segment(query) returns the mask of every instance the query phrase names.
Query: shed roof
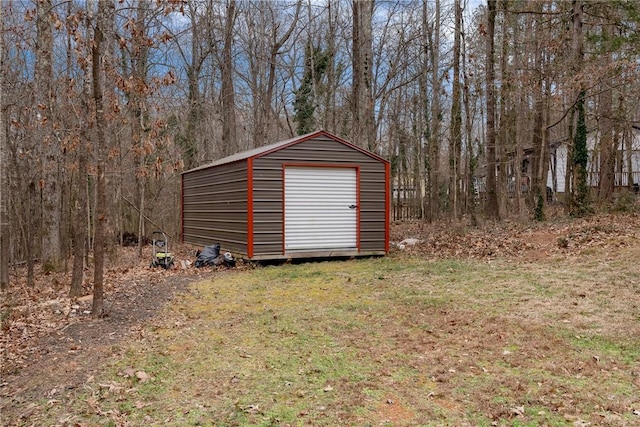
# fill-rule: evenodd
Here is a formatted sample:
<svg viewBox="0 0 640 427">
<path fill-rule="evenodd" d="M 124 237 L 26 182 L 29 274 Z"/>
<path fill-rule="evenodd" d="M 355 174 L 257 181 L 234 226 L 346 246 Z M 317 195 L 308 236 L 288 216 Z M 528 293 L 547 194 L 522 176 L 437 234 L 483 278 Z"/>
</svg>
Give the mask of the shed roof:
<svg viewBox="0 0 640 427">
<path fill-rule="evenodd" d="M 286 147 L 312 139 L 321 136 L 325 136 L 350 147 L 382 162 L 388 161 L 364 149 L 346 141 L 324 130 L 318 131 L 299 136 L 286 140 L 238 153 L 222 158 L 210 163 L 182 172 L 183 174 L 194 171 L 222 165 L 244 160 L 251 158 L 259 157 Z"/>
</svg>

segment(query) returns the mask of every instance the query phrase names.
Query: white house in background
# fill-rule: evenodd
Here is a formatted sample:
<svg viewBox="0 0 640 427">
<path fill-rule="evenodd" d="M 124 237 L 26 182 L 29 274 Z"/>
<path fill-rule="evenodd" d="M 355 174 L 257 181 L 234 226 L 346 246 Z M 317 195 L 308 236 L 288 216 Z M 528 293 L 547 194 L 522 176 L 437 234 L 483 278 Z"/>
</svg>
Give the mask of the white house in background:
<svg viewBox="0 0 640 427">
<path fill-rule="evenodd" d="M 640 189 L 640 125 L 634 125 L 620 137 L 620 143 L 616 155 L 614 184 L 616 188 L 633 187 L 637 193 Z M 550 143 L 550 162 L 547 174 L 547 200 L 563 200 L 566 190 L 566 177 L 567 167 L 572 163 L 568 159 L 568 139 Z M 514 165 L 514 157 L 512 156 L 506 165 L 507 183 L 507 193 L 512 197 L 518 187 L 523 194 L 529 192 L 532 174 L 532 163 L 533 148 L 525 148 L 523 152 L 520 169 L 521 173 L 521 181 L 519 186 L 516 185 L 516 175 Z M 595 131 L 588 135 L 587 141 L 588 151 L 588 181 L 591 187 L 597 187 L 599 183 L 600 167 L 600 155 L 597 145 L 598 135 Z M 477 194 L 486 193 L 486 165 L 482 165 L 479 169 L 479 173 L 474 178 L 474 187 Z"/>
<path fill-rule="evenodd" d="M 619 147 L 616 154 L 615 171 L 615 187 L 634 187 L 637 192 L 640 184 L 640 125 L 633 125 L 629 131 L 621 135 Z M 565 181 L 567 166 L 570 163 L 567 158 L 568 152 L 568 141 L 565 140 L 551 144 L 550 163 L 547 178 L 547 187 L 557 195 L 563 195 L 567 190 Z M 600 154 L 597 148 L 596 140 L 597 134 L 591 133 L 587 139 L 587 143 L 589 155 L 588 164 L 588 180 L 591 186 L 595 187 L 599 185 Z"/>
</svg>

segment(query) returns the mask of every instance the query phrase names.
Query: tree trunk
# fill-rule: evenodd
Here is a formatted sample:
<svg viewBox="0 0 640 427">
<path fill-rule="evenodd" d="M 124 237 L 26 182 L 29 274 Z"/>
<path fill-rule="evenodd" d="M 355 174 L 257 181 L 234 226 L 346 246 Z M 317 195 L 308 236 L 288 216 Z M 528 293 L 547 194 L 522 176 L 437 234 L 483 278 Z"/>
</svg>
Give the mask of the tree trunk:
<svg viewBox="0 0 640 427">
<path fill-rule="evenodd" d="M 604 87 L 600 93 L 599 106 L 599 125 L 600 147 L 600 177 L 598 191 L 598 200 L 603 204 L 611 203 L 615 187 L 615 169 L 617 146 L 615 142 L 612 112 L 613 96 L 611 88 L 606 81 L 603 85 Z"/>
<path fill-rule="evenodd" d="M 103 299 L 104 263 L 106 245 L 105 232 L 107 220 L 106 199 L 105 155 L 106 149 L 106 121 L 104 107 L 102 80 L 104 73 L 101 62 L 103 51 L 104 33 L 112 20 L 110 16 L 113 5 L 110 0 L 98 0 L 98 9 L 92 49 L 92 64 L 93 100 L 95 105 L 96 123 L 96 168 L 97 172 L 96 181 L 95 235 L 94 244 L 94 265 L 95 263 L 92 315 L 94 317 L 100 317 L 104 314 Z"/>
<path fill-rule="evenodd" d="M 587 132 L 585 114 L 585 92 L 581 90 L 576 104 L 577 112 L 577 121 L 574 142 L 573 160 L 575 173 L 575 191 L 573 208 L 571 211 L 572 216 L 581 217 L 589 213 L 589 191 L 587 171 L 588 155 L 587 147 L 586 143 L 587 139 Z"/>
<path fill-rule="evenodd" d="M 565 172 L 565 200 L 566 212 L 569 214 L 572 208 L 574 188 L 575 186 L 573 160 L 572 162 L 574 148 L 573 143 L 575 136 L 575 109 L 572 105 L 570 108 L 567 130 L 567 143 L 566 164 L 567 164 Z"/>
<path fill-rule="evenodd" d="M 513 123 L 513 136 L 515 156 L 515 184 L 514 211 L 518 216 L 521 215 L 523 206 L 523 194 L 522 190 L 523 172 L 522 168 L 523 156 L 522 131 L 524 119 L 519 112 L 523 108 L 525 95 L 519 90 L 518 94 L 514 96 L 513 104 L 510 113 Z M 523 64 L 525 55 L 521 55 L 519 49 L 515 47 L 513 63 L 515 70 L 510 70 L 510 74 L 513 78 L 519 73 L 516 70 L 525 68 Z M 521 33 L 519 25 L 513 25 L 513 45 L 518 47 L 522 43 L 521 38 L 521 34 L 526 34 L 526 29 Z M 510 88 L 513 89 L 513 84 Z"/>
<path fill-rule="evenodd" d="M 146 123 L 145 112 L 147 104 L 147 73 L 149 49 L 146 25 L 149 5 L 147 0 L 142 0 L 137 3 L 134 28 L 132 36 L 131 69 L 133 83 L 130 89 L 128 103 L 131 114 L 131 134 L 136 169 L 136 202 L 138 206 L 138 257 L 142 258 L 142 248 L 144 228 L 145 190 L 147 183 L 147 167 L 144 160 L 150 151 L 145 141 Z"/>
<path fill-rule="evenodd" d="M 462 129 L 461 96 L 460 69 L 461 31 L 462 9 L 461 0 L 455 0 L 454 4 L 455 12 L 454 42 L 453 51 L 453 75 L 452 96 L 451 119 L 449 155 L 450 172 L 449 195 L 451 210 L 454 219 L 457 219 L 459 214 L 459 185 L 461 173 L 460 163 L 461 159 Z"/>
<path fill-rule="evenodd" d="M 544 82 L 544 97 L 545 101 L 543 106 L 544 110 L 543 141 L 544 151 L 543 160 L 540 165 L 539 173 L 540 177 L 541 195 L 546 202 L 547 200 L 547 180 L 551 163 L 551 132 L 549 127 L 549 123 L 551 116 L 551 106 L 550 102 L 552 98 L 552 84 L 547 78 Z"/>
<path fill-rule="evenodd" d="M 464 206 L 465 213 L 470 215 L 473 224 L 475 225 L 476 221 L 475 211 L 476 205 L 476 195 L 474 183 L 474 178 L 477 170 L 476 157 L 474 151 L 474 146 L 472 134 L 473 126 L 472 127 L 473 120 L 471 107 L 470 80 L 466 65 L 466 40 L 463 33 L 462 38 L 463 47 L 461 50 L 461 67 L 464 80 L 465 83 L 462 88 L 465 116 L 466 160 L 466 167 L 465 186 L 466 190 L 464 196 L 465 201 Z M 463 27 L 463 21 L 460 26 Z"/>
<path fill-rule="evenodd" d="M 85 254 L 87 235 L 87 226 L 86 221 L 88 201 L 87 186 L 87 159 L 86 136 L 81 129 L 81 140 L 78 149 L 78 174 L 77 199 L 75 205 L 74 229 L 73 264 L 72 281 L 69 296 L 73 298 L 81 295 L 84 276 Z M 88 102 L 82 101 L 87 107 L 85 111 L 89 111 Z M 84 99 L 89 99 L 87 90 L 87 95 Z"/>
<path fill-rule="evenodd" d="M 138 229 L 138 236 L 137 253 L 139 258 L 142 258 L 143 252 L 143 237 L 145 234 L 145 218 L 144 214 L 145 210 L 145 196 L 146 198 L 145 189 L 145 183 L 143 179 L 139 187 L 139 194 Z"/>
<path fill-rule="evenodd" d="M 616 119 L 614 129 L 615 140 L 614 141 L 614 147 L 620 151 L 619 169 L 621 186 L 626 173 L 627 181 L 627 187 L 630 192 L 637 192 L 636 184 L 640 184 L 636 182 L 634 177 L 632 153 L 633 147 L 633 137 L 632 132 L 628 123 L 621 121 L 627 114 L 625 103 L 625 95 L 619 92 L 618 97 L 618 104 L 616 112 Z"/>
<path fill-rule="evenodd" d="M 508 60 L 510 56 L 509 44 L 514 42 L 510 39 L 509 28 L 510 20 L 509 3 L 507 0 L 501 0 L 500 3 L 502 14 L 500 33 L 501 45 L 500 60 L 499 65 L 501 82 L 500 86 L 498 107 L 496 122 L 496 155 L 498 163 L 502 165 L 499 169 L 497 175 L 497 182 L 499 209 L 499 216 L 507 215 L 510 206 L 508 206 L 509 200 L 509 167 L 508 162 L 513 159 L 509 157 L 513 152 L 512 140 L 510 137 L 512 133 L 513 123 L 512 117 L 510 113 L 511 105 L 510 93 L 511 91 L 511 65 Z M 514 186 L 514 193 L 515 193 L 518 186 Z"/>
<path fill-rule="evenodd" d="M 59 271 L 62 265 L 61 236 L 61 218 L 59 170 L 60 152 L 59 145 L 53 131 L 53 113 L 54 109 L 52 93 L 53 71 L 53 33 L 51 16 L 53 6 L 51 0 L 43 0 L 36 3 L 37 22 L 36 63 L 36 86 L 37 118 L 40 134 L 37 143 L 37 150 L 41 153 L 42 169 L 39 185 L 42 196 L 42 261 L 43 269 L 50 271 Z"/>
<path fill-rule="evenodd" d="M 496 174 L 496 142 L 495 119 L 495 74 L 494 70 L 495 58 L 495 43 L 494 38 L 495 32 L 496 0 L 488 0 L 486 47 L 486 95 L 487 99 L 486 138 L 486 155 L 487 173 L 486 186 L 487 198 L 486 213 L 488 218 L 493 219 L 499 219 Z"/>
<path fill-rule="evenodd" d="M 198 146 L 196 139 L 198 123 L 202 116 L 202 103 L 199 86 L 200 82 L 199 79 L 200 69 L 195 63 L 195 53 L 191 63 L 187 68 L 186 72 L 188 81 L 188 101 L 189 109 L 187 115 L 187 122 L 185 125 L 185 136 L 182 144 L 185 167 L 187 170 L 197 166 Z M 195 52 L 194 48 L 196 44 L 194 40 L 191 45 Z"/>
<path fill-rule="evenodd" d="M 533 148 L 532 165 L 531 190 L 530 197 L 530 206 L 535 206 L 539 198 L 544 194 L 542 190 L 542 176 L 540 176 L 545 156 L 545 150 L 543 134 L 543 129 L 544 109 L 542 76 L 538 76 L 535 81 L 534 86 L 534 97 L 535 101 L 534 110 L 534 115 L 531 144 Z"/>
<path fill-rule="evenodd" d="M 637 185 L 640 185 L 640 182 L 636 181 L 634 176 L 632 155 L 633 149 L 633 131 L 626 125 L 621 131 L 621 135 L 622 141 L 620 141 L 620 145 L 626 154 L 626 165 L 628 184 L 628 190 L 631 192 L 637 192 L 638 188 Z M 621 174 L 621 180 L 622 178 L 622 172 Z M 619 100 L 622 102 L 622 99 Z"/>
<path fill-rule="evenodd" d="M 263 94 L 261 105 L 257 105 L 257 111 L 256 124 L 254 132 L 254 142 L 255 146 L 262 146 L 272 137 L 271 132 L 274 127 L 275 118 L 273 104 L 277 73 L 277 60 L 282 48 L 292 35 L 298 23 L 298 19 L 302 4 L 302 0 L 296 1 L 296 9 L 294 15 L 290 20 L 291 22 L 288 28 L 283 35 L 279 36 L 279 32 L 280 24 L 274 21 L 271 35 L 271 43 L 268 49 L 268 55 L 266 75 L 267 84 Z M 269 1 L 263 4 L 268 5 Z"/>
<path fill-rule="evenodd" d="M 83 290 L 82 287 L 85 277 L 84 273 L 86 263 L 87 243 L 87 238 L 89 229 L 87 221 L 88 211 L 88 153 L 87 146 L 89 142 L 87 136 L 86 131 L 87 123 L 82 121 L 79 136 L 80 141 L 77 150 L 78 169 L 77 192 L 75 203 L 73 223 L 73 258 L 72 277 L 69 295 L 72 298 L 81 296 Z M 91 81 L 87 67 L 83 67 L 84 79 L 81 104 L 85 112 L 91 111 L 89 100 L 91 99 L 90 90 Z"/>
<path fill-rule="evenodd" d="M 327 10 L 328 20 L 326 41 L 327 45 L 328 58 L 327 75 L 327 90 L 325 96 L 324 109 L 323 128 L 332 133 L 337 133 L 336 109 L 336 93 L 337 89 L 336 84 L 336 32 L 337 31 L 336 24 L 332 9 L 333 0 L 327 0 Z"/>
<path fill-rule="evenodd" d="M 430 59 L 431 71 L 430 81 L 431 81 L 431 91 L 432 97 L 430 107 L 430 116 L 431 128 L 429 133 L 428 146 L 428 156 L 429 202 L 430 216 L 431 220 L 435 220 L 439 218 L 441 212 L 440 193 L 440 154 L 441 108 L 440 95 L 441 87 L 439 62 L 440 36 L 440 0 L 435 0 L 435 16 L 433 21 L 433 25 L 429 24 L 428 17 L 428 9 L 426 0 L 423 3 L 423 26 L 426 33 L 426 43 L 425 48 Z"/>
<path fill-rule="evenodd" d="M 236 0 L 229 0 L 227 9 L 222 57 L 221 78 L 222 116 L 223 114 L 222 127 L 222 145 L 223 155 L 228 155 L 232 154 L 232 150 L 236 150 L 237 145 L 236 126 L 236 111 L 233 75 L 234 66 L 232 52 L 234 26 L 236 11 Z"/>
<path fill-rule="evenodd" d="M 37 217 L 38 210 L 35 201 L 37 198 L 36 184 L 34 182 L 30 182 L 28 186 L 28 193 L 26 205 L 27 217 L 27 227 L 25 235 L 26 243 L 25 247 L 27 260 L 27 287 L 33 287 L 34 283 L 35 246 L 36 235 L 37 226 L 34 222 Z"/>
<path fill-rule="evenodd" d="M 352 5 L 353 12 L 352 63 L 353 72 L 352 91 L 352 110 L 353 130 L 352 139 L 354 143 L 373 151 L 375 147 L 375 134 L 372 83 L 373 76 L 372 71 L 373 60 L 372 43 L 372 24 L 374 4 L 374 0 L 353 0 Z"/>
<path fill-rule="evenodd" d="M 8 203 L 9 201 L 9 182 L 8 177 L 9 171 L 8 167 L 9 153 L 8 137 L 5 120 L 6 109 L 5 107 L 4 96 L 0 96 L 0 291 L 7 290 L 9 283 L 9 273 L 10 233 Z M 0 70 L 5 70 L 5 46 L 4 17 L 0 18 Z M 0 94 L 5 94 L 5 73 L 0 71 Z"/>
<path fill-rule="evenodd" d="M 570 212 L 572 216 L 580 217 L 590 213 L 589 198 L 589 186 L 587 172 L 588 152 L 586 143 L 587 139 L 587 134 L 585 112 L 585 93 L 584 84 L 580 83 L 576 99 L 575 106 L 576 116 L 575 133 L 573 141 L 573 156 L 572 154 L 574 188 Z M 574 60 L 573 71 L 576 75 L 580 72 L 583 64 L 583 34 L 582 30 L 583 20 L 583 7 L 582 0 L 573 0 L 573 26 L 572 45 Z"/>
</svg>

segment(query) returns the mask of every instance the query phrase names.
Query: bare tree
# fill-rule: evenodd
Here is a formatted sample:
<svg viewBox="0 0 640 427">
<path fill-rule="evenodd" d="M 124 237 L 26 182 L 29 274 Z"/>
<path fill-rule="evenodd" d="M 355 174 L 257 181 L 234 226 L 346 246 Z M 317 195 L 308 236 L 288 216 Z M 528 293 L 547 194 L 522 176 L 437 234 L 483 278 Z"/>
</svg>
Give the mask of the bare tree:
<svg viewBox="0 0 640 427">
<path fill-rule="evenodd" d="M 507 69 L 507 74 L 503 78 L 508 86 L 512 95 L 512 106 L 508 113 L 509 121 L 512 125 L 513 144 L 512 145 L 515 160 L 513 173 L 514 193 L 514 204 L 513 208 L 516 215 L 520 215 L 523 210 L 523 190 L 526 189 L 526 183 L 523 187 L 523 180 L 527 179 L 526 172 L 522 169 L 523 157 L 523 152 L 522 129 L 525 124 L 525 117 L 521 117 L 518 113 L 523 106 L 525 95 L 520 91 L 514 92 L 514 87 L 517 87 L 518 70 L 526 68 L 522 63 L 524 56 L 520 47 L 523 43 L 522 37 L 525 32 L 521 31 L 520 25 L 517 14 L 513 20 L 513 35 L 511 44 L 514 46 L 513 53 L 513 67 Z M 508 6 L 508 0 L 503 3 L 505 10 Z M 507 44 L 506 39 L 503 43 Z"/>
<path fill-rule="evenodd" d="M 599 86 L 598 119 L 598 132 L 600 139 L 599 149 L 600 159 L 600 169 L 598 187 L 598 200 L 604 204 L 612 202 L 615 186 L 615 175 L 616 153 L 618 150 L 618 142 L 614 135 L 614 117 L 612 80 L 609 76 L 612 65 L 611 52 L 606 41 L 612 40 L 614 36 L 612 27 L 603 23 L 602 28 L 603 47 L 601 57 L 601 64 L 606 72 Z"/>
<path fill-rule="evenodd" d="M 353 0 L 352 4 L 353 14 L 352 61 L 352 114 L 353 128 L 352 139 L 355 143 L 371 150 L 375 149 L 374 104 L 372 83 L 373 77 L 372 24 L 374 5 L 374 0 Z"/>
<path fill-rule="evenodd" d="M 227 8 L 224 35 L 221 70 L 222 139 L 223 153 L 226 155 L 232 154 L 230 150 L 237 146 L 235 92 L 233 79 L 234 65 L 232 53 L 234 23 L 236 18 L 236 0 L 229 0 Z"/>
<path fill-rule="evenodd" d="M 145 211 L 147 176 L 147 171 L 145 158 L 150 149 L 145 137 L 148 130 L 147 118 L 149 86 L 147 79 L 150 39 L 147 33 L 149 29 L 148 21 L 150 13 L 150 6 L 147 0 L 139 0 L 136 6 L 131 32 L 131 46 L 129 50 L 129 56 L 131 63 L 130 84 L 126 85 L 128 98 L 128 107 L 130 115 L 131 137 L 134 154 L 136 186 L 136 201 L 138 205 L 138 256 L 142 257 L 143 236 L 145 235 Z"/>
<path fill-rule="evenodd" d="M 507 213 L 509 198 L 506 194 L 511 194 L 511 189 L 515 190 L 518 185 L 512 185 L 510 189 L 509 175 L 511 171 L 509 169 L 512 152 L 511 140 L 514 123 L 511 116 L 508 112 L 511 106 L 511 90 L 509 78 L 510 77 L 511 65 L 508 60 L 511 50 L 509 45 L 511 40 L 509 28 L 511 23 L 511 15 L 508 0 L 502 0 L 500 3 L 502 14 L 500 33 L 497 38 L 501 40 L 501 51 L 499 54 L 499 73 L 501 81 L 499 93 L 498 109 L 496 121 L 496 154 L 498 162 L 500 166 L 497 175 L 497 182 L 499 206 L 499 211 L 501 215 Z"/>
<path fill-rule="evenodd" d="M 187 10 L 186 14 L 190 21 L 186 28 L 167 27 L 166 30 L 173 40 L 174 56 L 182 61 L 180 65 L 186 76 L 186 108 L 183 116 L 176 112 L 169 120 L 175 120 L 178 131 L 176 141 L 181 147 L 183 152 L 182 156 L 185 168 L 189 169 L 213 158 L 207 139 L 211 137 L 211 133 L 204 130 L 207 124 L 214 121 L 210 115 L 211 105 L 207 98 L 215 98 L 213 93 L 206 97 L 207 91 L 210 87 L 215 87 L 215 76 L 214 67 L 211 60 L 212 54 L 217 51 L 217 43 L 215 39 L 216 29 L 214 11 L 215 4 L 213 0 L 209 0 L 202 2 L 186 2 Z M 176 96 L 175 100 L 179 106 L 180 96 Z M 209 75 L 209 81 L 203 75 Z"/>
<path fill-rule="evenodd" d="M 5 43 L 4 16 L 0 16 L 0 70 L 4 70 L 0 74 L 0 190 L 0 290 L 5 290 L 9 284 L 9 260 L 10 244 L 9 242 L 10 236 L 8 201 L 9 201 L 8 164 L 9 149 L 5 119 L 6 111 L 4 94 L 6 89 L 5 86 Z"/>
<path fill-rule="evenodd" d="M 616 138 L 614 136 L 613 107 L 613 92 L 607 81 L 601 83 L 602 89 L 599 101 L 599 125 L 600 147 L 600 168 L 598 194 L 599 201 L 603 203 L 610 203 L 613 197 L 615 185 L 615 175 L 616 153 L 618 146 Z"/>
<path fill-rule="evenodd" d="M 54 134 L 52 125 L 55 109 L 52 90 L 53 78 L 53 32 L 52 13 L 53 5 L 51 0 L 37 1 L 36 14 L 37 39 L 36 50 L 36 101 L 38 109 L 39 139 L 36 146 L 41 154 L 41 171 L 39 186 L 42 196 L 42 262 L 45 269 L 58 270 L 62 262 L 60 229 L 61 219 L 59 169 L 60 152 L 58 142 Z"/>
<path fill-rule="evenodd" d="M 73 298 L 81 295 L 84 276 L 85 257 L 88 226 L 86 221 L 88 212 L 88 191 L 87 184 L 88 168 L 87 135 L 84 127 L 82 127 L 80 133 L 80 142 L 77 149 L 78 167 L 78 174 L 77 197 L 74 208 L 74 217 L 73 238 L 74 242 L 73 253 L 73 262 L 72 279 L 70 289 L 69 296 Z M 82 99 L 82 103 L 85 112 L 90 111 L 89 101 L 90 97 L 89 92 L 89 74 L 85 68 L 85 82 L 84 86 L 85 90 Z"/>
<path fill-rule="evenodd" d="M 495 73 L 494 69 L 495 59 L 495 29 L 496 7 L 496 0 L 488 0 L 486 40 L 486 101 L 487 107 L 486 130 L 486 157 L 487 169 L 486 188 L 487 198 L 486 213 L 489 218 L 494 219 L 499 219 L 498 200 L 496 176 L 496 141 L 495 118 Z"/>
<path fill-rule="evenodd" d="M 570 213 L 575 216 L 582 216 L 590 212 L 589 199 L 589 194 L 587 170 L 588 155 L 587 146 L 587 133 L 585 113 L 586 94 L 584 82 L 579 81 L 575 99 L 575 133 L 573 139 L 573 156 L 572 160 L 573 178 L 575 185 L 573 189 L 572 201 L 570 204 Z M 579 74 L 584 61 L 583 40 L 583 5 L 582 0 L 572 0 L 573 12 L 572 28 L 573 32 L 572 37 L 573 69 L 575 76 Z"/>
<path fill-rule="evenodd" d="M 449 192 L 450 205 L 453 218 L 457 218 L 459 214 L 459 200 L 460 196 L 459 185 L 461 177 L 461 156 L 462 134 L 462 117 L 460 67 L 461 52 L 462 14 L 462 9 L 461 0 L 455 0 L 454 4 L 455 12 L 454 40 L 453 53 L 453 76 L 452 93 L 451 116 L 449 156 L 450 173 Z"/>
<path fill-rule="evenodd" d="M 105 35 L 109 33 L 109 29 L 113 24 L 113 5 L 112 0 L 98 0 L 98 9 L 96 18 L 91 56 L 92 60 L 92 96 L 95 108 L 96 124 L 95 158 L 96 168 L 96 194 L 94 256 L 94 283 L 92 313 L 92 317 L 102 317 L 104 310 L 104 299 L 103 292 L 105 252 L 106 240 L 105 231 L 108 218 L 107 209 L 106 183 L 105 170 L 107 141 L 106 132 L 107 126 L 103 90 L 103 78 L 105 73 L 104 69 Z"/>
<path fill-rule="evenodd" d="M 328 0 L 326 12 L 327 16 L 327 63 L 327 87 L 324 105 L 324 110 L 323 127 L 330 132 L 337 132 L 337 121 L 336 117 L 337 109 L 336 97 L 337 87 L 336 57 L 337 51 L 336 41 L 337 35 L 337 26 L 336 24 L 338 11 L 334 10 L 339 8 L 341 2 L 335 2 L 332 0 Z"/>
<path fill-rule="evenodd" d="M 427 137 L 427 145 L 428 163 L 427 167 L 429 194 L 429 220 L 436 220 L 440 215 L 441 206 L 440 199 L 440 158 L 441 108 L 440 95 L 441 91 L 440 62 L 440 19 L 441 15 L 440 0 L 435 0 L 435 14 L 432 20 L 428 20 L 428 4 L 426 0 L 423 3 L 423 24 L 425 35 L 424 43 L 425 55 L 430 60 L 430 67 L 425 67 L 425 73 L 430 72 L 431 93 L 430 118 L 426 120 L 431 123 Z"/>
<path fill-rule="evenodd" d="M 263 145 L 278 135 L 281 129 L 281 122 L 276 115 L 276 105 L 279 101 L 276 95 L 282 88 L 277 87 L 284 84 L 279 78 L 282 67 L 279 62 L 287 49 L 294 40 L 293 36 L 298 26 L 302 4 L 302 0 L 296 0 L 294 5 L 278 2 L 256 2 L 252 1 L 245 3 L 239 12 L 245 20 L 241 22 L 239 34 L 242 39 L 245 63 L 242 67 L 239 74 L 245 81 L 249 89 L 250 93 L 246 102 L 252 110 L 246 115 L 252 117 L 250 129 L 252 147 Z"/>
<path fill-rule="evenodd" d="M 465 164 L 466 169 L 465 180 L 465 186 L 466 190 L 464 195 L 465 201 L 465 213 L 470 215 L 473 224 L 476 224 L 476 190 L 474 180 L 477 169 L 477 158 L 473 135 L 474 135 L 474 122 L 476 111 L 472 106 L 475 100 L 472 100 L 471 91 L 471 87 L 475 84 L 467 69 L 467 41 L 466 32 L 460 36 L 463 47 L 461 50 L 461 69 L 465 84 L 462 87 L 464 107 L 466 155 Z M 464 28 L 464 15 L 460 26 Z"/>
<path fill-rule="evenodd" d="M 541 207 L 544 203 L 546 191 L 545 181 L 546 179 L 546 148 L 548 144 L 545 138 L 544 116 L 545 112 L 544 75 L 544 59 L 542 43 L 543 29 L 541 28 L 542 24 L 539 20 L 536 24 L 535 32 L 536 36 L 534 44 L 534 51 L 532 57 L 532 63 L 536 74 L 533 78 L 533 97 L 534 101 L 533 124 L 531 135 L 532 139 L 531 146 L 533 148 L 530 205 L 535 208 L 537 218 L 542 220 L 542 214 Z M 536 11 L 541 14 L 543 3 L 539 2 L 534 5 Z"/>
</svg>

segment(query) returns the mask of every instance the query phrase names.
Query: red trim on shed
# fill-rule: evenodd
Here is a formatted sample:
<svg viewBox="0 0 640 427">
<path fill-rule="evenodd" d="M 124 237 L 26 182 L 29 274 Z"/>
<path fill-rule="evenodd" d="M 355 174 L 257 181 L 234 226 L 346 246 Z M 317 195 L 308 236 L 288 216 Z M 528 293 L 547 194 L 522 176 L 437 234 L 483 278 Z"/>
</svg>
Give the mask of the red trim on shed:
<svg viewBox="0 0 640 427">
<path fill-rule="evenodd" d="M 282 180 L 281 178 L 282 186 L 282 192 L 281 190 L 282 197 L 281 201 L 282 205 L 282 218 L 281 222 L 282 226 L 282 238 L 281 242 L 282 246 L 282 255 L 284 255 L 286 251 L 285 242 L 285 228 L 286 214 L 285 209 L 286 211 L 285 184 L 286 186 L 285 179 L 286 174 L 285 171 L 287 164 L 283 163 L 281 167 L 282 167 Z"/>
<path fill-rule="evenodd" d="M 361 243 L 360 242 L 360 217 L 361 213 L 360 198 L 360 165 L 356 164 L 343 164 L 323 163 L 311 162 L 307 163 L 303 162 L 283 162 L 282 165 L 282 254 L 284 255 L 286 251 L 285 244 L 285 223 L 286 219 L 285 206 L 285 169 L 288 167 L 306 167 L 329 168 L 355 169 L 356 178 L 356 249 L 360 252 Z M 388 204 L 386 208 L 387 212 L 386 218 L 387 226 L 386 236 L 388 236 Z M 388 237 L 386 237 L 385 247 L 388 253 Z M 389 163 L 384 160 L 387 170 L 389 167 Z"/>
<path fill-rule="evenodd" d="M 385 161 L 385 252 L 389 253 L 390 243 L 390 221 L 391 199 L 391 179 L 390 162 Z"/>
<path fill-rule="evenodd" d="M 327 168 L 349 168 L 353 169 L 361 167 L 357 164 L 338 164 L 328 163 L 308 162 L 310 163 L 302 162 L 286 162 L 282 164 L 283 170 L 287 167 L 307 167 L 312 168 L 310 167 Z"/>
<path fill-rule="evenodd" d="M 360 165 L 355 166 L 356 171 L 356 247 L 359 253 L 360 252 L 361 246 L 360 240 L 361 218 L 361 212 L 360 189 Z"/>
<path fill-rule="evenodd" d="M 180 230 L 181 238 L 181 243 L 184 243 L 184 175 L 181 175 L 181 193 L 180 198 L 181 196 L 180 205 L 181 205 L 180 212 L 180 224 L 181 222 Z"/>
<path fill-rule="evenodd" d="M 253 257 L 254 251 L 254 236 L 253 205 L 253 158 L 248 158 L 247 161 L 247 230 L 247 254 L 249 258 Z"/>
<path fill-rule="evenodd" d="M 326 131 L 322 130 L 314 133 L 308 134 L 292 140 L 288 144 L 280 145 L 271 149 L 249 157 L 250 158 L 258 158 L 294 145 L 322 136 L 332 139 L 345 145 L 370 157 L 382 162 L 388 163 L 388 161 L 367 150 L 360 147 Z"/>
</svg>

